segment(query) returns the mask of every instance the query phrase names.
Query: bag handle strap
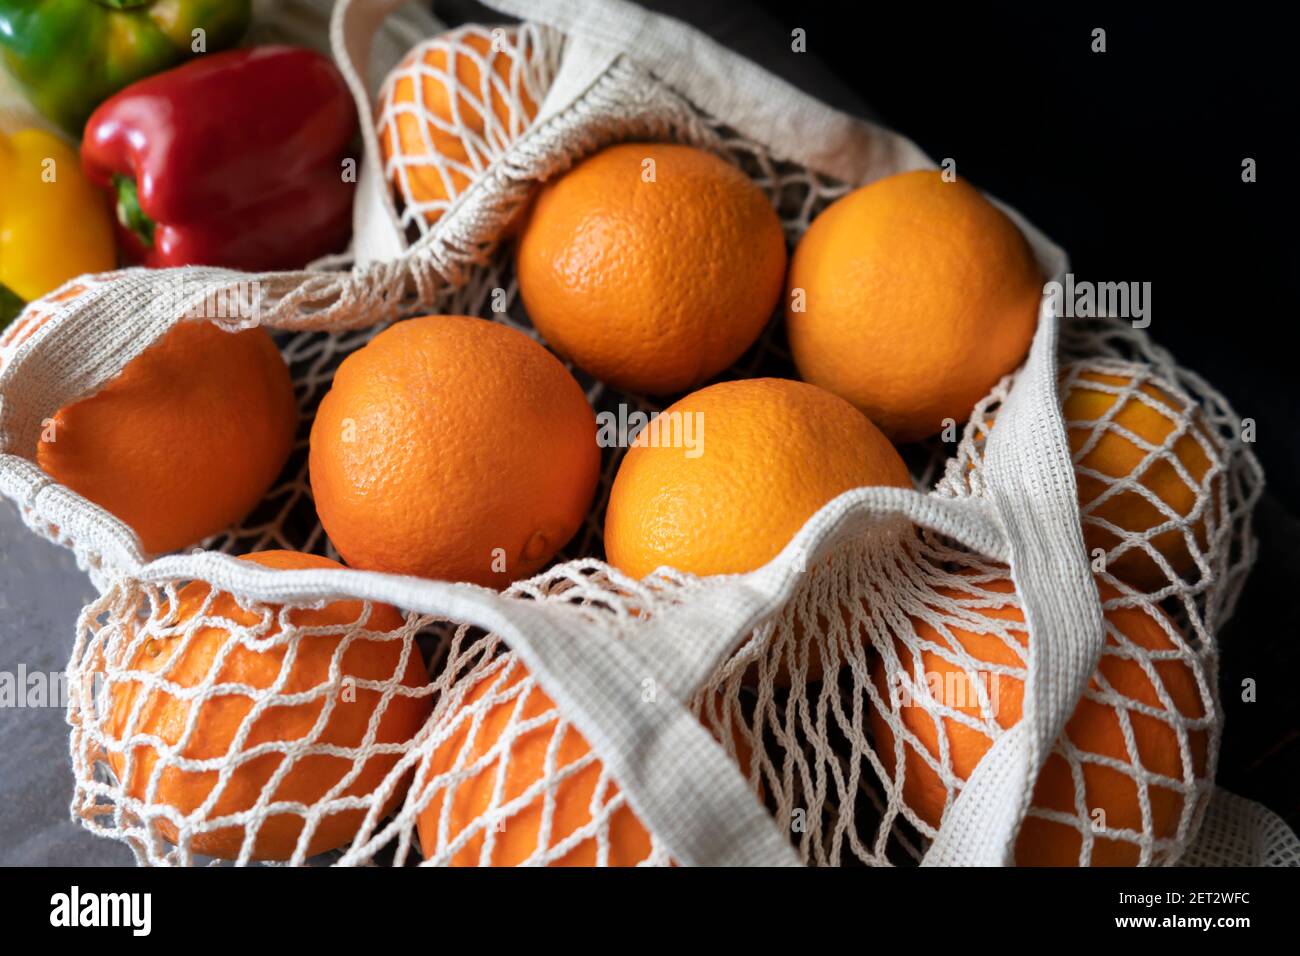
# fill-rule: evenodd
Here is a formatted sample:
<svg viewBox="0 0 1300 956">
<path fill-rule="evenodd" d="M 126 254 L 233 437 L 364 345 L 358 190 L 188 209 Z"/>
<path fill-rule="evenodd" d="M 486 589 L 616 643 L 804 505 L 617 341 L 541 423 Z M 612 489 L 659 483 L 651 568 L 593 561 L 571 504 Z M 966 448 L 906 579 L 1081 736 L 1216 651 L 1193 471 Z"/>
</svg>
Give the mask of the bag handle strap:
<svg viewBox="0 0 1300 956">
<path fill-rule="evenodd" d="M 620 785 L 637 815 L 665 845 L 673 859 L 684 865 L 735 866 L 799 865 L 795 851 L 723 749 L 688 708 L 684 695 L 657 675 L 638 652 L 639 642 L 628 641 L 605 623 L 586 619 L 580 609 L 561 603 L 521 601 L 485 588 L 352 570 L 284 571 L 269 569 L 212 552 L 164 557 L 143 568 L 137 579 L 157 584 L 180 579 L 200 579 L 255 600 L 271 602 L 315 602 L 343 597 L 376 601 L 482 628 L 501 637 L 580 732 Z M 653 702 L 642 698 L 645 679 L 657 680 Z"/>
<path fill-rule="evenodd" d="M 992 503 L 1008 536 L 1012 577 L 1020 598 L 1031 643 L 1020 722 L 997 739 L 965 783 L 924 860 L 925 865 L 1008 865 L 1013 862 L 1015 841 L 1030 804 L 1038 775 L 1095 670 L 1105 639 L 1100 599 L 1084 549 L 1072 459 L 1057 395 L 1057 319 L 1045 299 L 1030 356 L 1002 408 L 988 441 L 984 466 Z"/>
</svg>

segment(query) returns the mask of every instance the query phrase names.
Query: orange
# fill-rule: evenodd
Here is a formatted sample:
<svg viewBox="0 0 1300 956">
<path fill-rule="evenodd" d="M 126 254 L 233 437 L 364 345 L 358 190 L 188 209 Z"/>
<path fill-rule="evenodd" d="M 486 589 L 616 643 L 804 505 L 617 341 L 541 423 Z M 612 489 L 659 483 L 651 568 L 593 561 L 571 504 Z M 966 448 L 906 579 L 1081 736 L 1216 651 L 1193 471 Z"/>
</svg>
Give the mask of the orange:
<svg viewBox="0 0 1300 956">
<path fill-rule="evenodd" d="M 424 782 L 456 773 L 466 774 L 460 781 L 442 780 L 417 818 L 419 840 L 426 859 L 434 857 L 468 831 L 471 835 L 449 860 L 452 866 L 517 866 L 572 839 L 572 845 L 547 864 L 555 866 L 634 866 L 649 857 L 652 838 L 626 802 L 605 817 L 608 837 L 607 857 L 601 858 L 596 832 L 581 832 L 593 825 L 592 804 L 605 769 L 578 731 L 569 724 L 557 739 L 559 715 L 552 700 L 535 684 L 526 689 L 521 686 L 530 673 L 515 660 L 506 673 L 487 676 L 465 696 L 455 728 L 431 755 L 421 778 Z M 746 739 L 735 730 L 735 759 L 744 775 L 750 774 L 752 754 Z M 610 779 L 597 798 L 602 811 L 620 794 L 619 786 Z M 484 814 L 517 800 L 522 804 L 504 819 L 485 821 Z M 548 841 L 543 842 L 541 828 L 548 798 L 552 804 Z M 541 723 L 511 738 L 507 747 L 502 745 L 503 736 L 516 733 L 521 723 L 540 719 Z M 470 710 L 491 697 L 476 726 Z M 445 841 L 438 836 L 446 815 Z M 548 776 L 546 766 L 554 758 L 554 770 Z M 486 840 L 491 839 L 491 849 L 485 854 Z"/>
<path fill-rule="evenodd" d="M 549 753 L 554 747 L 555 776 L 581 761 L 588 761 L 550 789 L 553 808 L 548 841 L 543 846 L 540 831 L 548 795 L 542 787 L 489 833 L 479 828 L 449 862 L 456 866 L 516 866 L 557 845 L 592 823 L 592 801 L 604 769 L 600 761 L 591 757 L 589 744 L 569 725 L 556 743 L 558 714 L 514 738 L 506 751 L 487 757 L 492 748 L 501 746 L 502 734 L 524 722 L 554 711 L 555 705 L 540 688 L 518 689 L 528 672 L 516 662 L 511 675 L 487 677 L 467 695 L 463 706 L 468 709 L 490 696 L 494 699 L 476 727 L 467 713 L 450 736 L 431 754 L 424 780 L 484 764 L 459 782 L 442 784 L 417 819 L 420 842 L 426 858 L 434 856 L 440 844 L 438 836 L 442 815 L 447 814 L 447 843 L 453 841 L 491 809 L 518 799 L 547 777 L 546 768 Z M 605 866 L 633 866 L 649 857 L 651 837 L 626 802 L 608 817 L 608 855 Z M 590 866 L 598 864 L 598 841 L 594 833 L 578 841 L 550 865 Z M 612 781 L 599 797 L 602 806 L 616 798 L 620 791 Z M 485 839 L 492 838 L 491 853 L 483 855 Z M 503 787 L 499 798 L 493 797 L 498 786 Z"/>
<path fill-rule="evenodd" d="M 344 360 L 318 410 L 311 434 L 309 467 L 312 490 L 321 524 L 347 563 L 358 568 L 499 586 L 539 571 L 581 526 L 598 482 L 600 461 L 594 414 L 582 389 L 555 356 L 521 332 L 495 322 L 462 316 L 433 316 L 400 321 Z"/>
<path fill-rule="evenodd" d="M 232 334 L 204 321 L 183 321 L 130 363 L 97 393 L 60 410 L 43 433 L 36 449 L 37 463 L 52 478 L 117 516 L 136 531 L 146 552 L 165 552 L 191 545 L 230 526 L 252 510 L 279 475 L 291 450 L 298 415 L 290 375 L 270 335 L 260 327 Z"/>
<path fill-rule="evenodd" d="M 414 48 L 394 70 L 380 92 L 378 141 L 390 184 L 409 206 L 424 207 L 425 220 L 431 225 L 469 184 L 473 176 L 508 146 L 536 116 L 537 106 L 520 78 L 516 85 L 512 78 L 522 54 L 518 28 L 469 25 L 445 33 Z M 511 111 L 512 94 L 518 96 L 522 112 Z"/>
<path fill-rule="evenodd" d="M 945 419 L 964 422 L 976 402 L 1023 360 L 1033 336 L 1044 282 L 1029 246 L 1013 222 L 965 181 L 944 182 L 937 171 L 915 171 L 891 176 L 862 187 L 833 203 L 814 220 L 796 247 L 789 275 L 786 305 L 788 340 L 801 377 L 851 401 L 895 441 L 917 441 L 942 430 Z"/>
<path fill-rule="evenodd" d="M 1168 653 L 1177 647 L 1154 617 L 1136 608 L 1107 610 L 1107 643 L 1089 690 L 1103 694 L 1102 682 L 1135 705 L 1121 708 L 1133 731 L 1136 753 L 1131 755 L 1125 743 L 1120 707 L 1083 697 L 1063 731 L 1068 742 L 1084 754 L 1080 761 L 1088 826 L 1097 810 L 1104 811 L 1103 825 L 1109 830 L 1130 830 L 1165 839 L 1175 836 L 1183 806 L 1183 795 L 1153 779 L 1148 785 L 1151 824 L 1144 827 L 1137 782 L 1128 773 L 1093 761 L 1100 756 L 1134 767 L 1134 771 L 1183 781 L 1186 776 L 1205 778 L 1208 741 L 1204 730 L 1187 731 L 1192 766 L 1185 766 L 1174 721 L 1201 718 L 1205 713 L 1196 674 L 1185 661 L 1171 658 L 1153 660 L 1152 666 L 1177 713 L 1170 713 L 1140 662 L 1127 653 L 1110 629 L 1149 653 Z M 1009 729 L 1020 720 L 1023 702 L 1023 680 L 992 669 L 1000 667 L 1023 671 L 1028 637 L 1009 577 L 972 587 L 978 600 L 1009 596 L 1000 606 L 968 609 L 971 616 L 989 618 L 988 628 L 955 617 L 945 623 L 950 638 L 919 618 L 911 621 L 921 645 L 916 653 L 895 638 L 895 650 L 920 692 L 895 710 L 905 727 L 936 762 L 941 760 L 940 732 L 945 739 L 952 774 L 965 781 L 993 743 L 993 728 Z M 1080 865 L 1082 834 L 1069 824 L 1030 815 L 1024 822 L 1015 851 L 1019 865 Z M 947 793 L 943 780 L 909 738 L 904 745 L 903 801 L 930 826 L 939 827 Z M 1033 807 L 1077 816 L 1070 762 L 1053 752 L 1043 767 L 1034 792 Z M 1098 833 L 1091 851 L 1090 865 L 1134 865 L 1140 860 L 1137 844 Z M 888 774 L 893 775 L 896 761 L 894 735 L 881 713 L 873 707 L 870 714 L 875 745 Z M 877 689 L 891 707 L 883 661 L 876 657 L 871 668 Z M 991 669 L 971 674 L 950 659 L 961 652 Z M 940 588 L 941 596 L 968 603 L 972 596 L 958 589 Z M 943 715 L 941 727 L 936 719 L 940 704 L 970 721 Z M 1010 627 L 1014 648 L 996 634 L 995 627 Z M 992 715 L 980 708 L 980 691 L 990 696 Z M 1114 588 L 1100 584 L 1103 601 L 1117 596 Z M 1155 709 L 1156 715 L 1139 712 L 1138 704 Z"/>
<path fill-rule="evenodd" d="M 235 741 L 257 701 L 248 691 L 234 688 L 198 704 L 160 688 L 148 691 L 136 679 L 113 683 L 106 731 L 115 741 L 149 735 L 178 750 L 177 759 L 217 761 L 234 769 L 212 807 L 200 811 L 218 781 L 218 770 L 185 770 L 170 761 L 159 773 L 156 791 L 148 792 L 160 756 L 151 743 L 137 742 L 129 774 L 125 752 L 109 752 L 109 761 L 125 792 L 133 798 L 168 807 L 201 823 L 251 810 L 285 759 L 294 761 L 268 801 L 317 804 L 354 769 L 353 758 L 318 751 L 361 747 L 383 693 L 362 684 L 398 680 L 406 687 L 421 688 L 428 682 L 418 649 L 412 646 L 403 671 L 398 673 L 404 641 L 355 637 L 338 656 L 338 679 L 331 677 L 331 664 L 350 626 L 361 622 L 364 605 L 359 601 L 334 601 L 321 608 L 288 610 L 288 621 L 296 627 L 324 630 L 301 635 L 278 696 L 322 691 L 309 701 L 266 708 L 254 721 L 241 747 Z M 272 607 L 264 629 L 242 642 L 216 623 L 190 624 L 197 617 L 226 619 L 242 627 L 254 627 L 263 618 L 222 591 L 211 597 L 208 584 L 192 581 L 177 593 L 174 631 L 140 645 L 127 667 L 189 689 L 205 685 L 243 685 L 262 692 L 274 687 L 285 669 L 290 644 L 271 642 L 281 632 L 282 608 Z M 431 711 L 430 697 L 391 695 L 378 718 L 375 743 L 404 743 L 416 735 Z M 267 817 L 256 833 L 252 859 L 289 860 L 303 831 L 304 816 L 287 810 Z M 308 856 L 348 844 L 369 810 L 364 807 L 326 815 L 309 838 Z M 197 833 L 190 844 L 195 853 L 225 859 L 238 859 L 246 833 L 241 823 Z M 398 753 L 370 756 L 353 779 L 330 799 L 371 794 L 401 757 Z M 272 550 L 247 556 L 243 559 L 274 569 L 337 569 L 342 565 L 319 556 Z M 362 625 L 369 632 L 390 632 L 402 626 L 404 617 L 389 605 L 375 604 Z M 235 759 L 261 744 L 308 741 L 312 750 L 295 758 L 275 750 L 238 763 Z M 167 839 L 176 842 L 177 828 L 160 817 L 157 825 Z M 404 796 L 404 784 L 389 797 L 383 813 L 391 812 Z M 334 709 L 318 731 L 315 727 L 329 699 Z M 182 746 L 186 725 L 193 719 L 194 729 Z M 229 654 L 220 665 L 216 658 L 229 648 Z"/>
<path fill-rule="evenodd" d="M 740 170 L 708 152 L 682 145 L 631 143 L 606 148 L 542 189 L 523 232 L 517 255 L 519 289 L 530 318 L 551 346 L 593 375 L 623 390 L 666 395 L 692 388 L 728 368 L 757 339 L 778 303 L 787 260 L 781 224 L 767 197 Z"/>
<path fill-rule="evenodd" d="M 1148 544 L 1162 555 L 1180 577 L 1186 578 L 1196 567 L 1188 535 L 1200 550 L 1206 547 L 1205 519 L 1185 520 L 1194 507 L 1212 462 L 1196 433 L 1203 430 L 1199 410 L 1149 380 L 1139 383 L 1135 393 L 1121 397 L 1115 390 L 1130 388 L 1134 376 L 1085 370 L 1073 377 L 1063 400 L 1063 411 L 1075 463 L 1086 548 L 1111 552 L 1122 540 L 1108 525 L 1129 533 L 1145 536 Z M 1123 551 L 1108 562 L 1106 570 L 1140 590 L 1153 591 L 1170 584 L 1168 576 L 1140 544 Z M 1081 469 L 1114 479 L 1131 477 L 1164 505 L 1160 507 L 1133 488 L 1101 498 L 1114 484 Z M 1148 447 L 1163 448 L 1181 419 L 1189 416 L 1192 425 L 1162 451 L 1154 453 L 1148 462 Z M 1098 423 L 1122 400 L 1094 443 L 1092 439 Z M 1152 529 L 1172 522 L 1177 526 L 1151 535 Z"/>
<path fill-rule="evenodd" d="M 664 565 L 698 575 L 741 573 L 758 568 L 776 556 L 817 510 L 841 493 L 864 485 L 912 486 L 908 470 L 891 444 L 868 419 L 843 400 L 810 384 L 781 379 L 751 379 L 717 384 L 685 396 L 640 433 L 623 460 L 613 484 L 605 522 L 604 541 L 609 562 L 637 579 Z"/>
</svg>

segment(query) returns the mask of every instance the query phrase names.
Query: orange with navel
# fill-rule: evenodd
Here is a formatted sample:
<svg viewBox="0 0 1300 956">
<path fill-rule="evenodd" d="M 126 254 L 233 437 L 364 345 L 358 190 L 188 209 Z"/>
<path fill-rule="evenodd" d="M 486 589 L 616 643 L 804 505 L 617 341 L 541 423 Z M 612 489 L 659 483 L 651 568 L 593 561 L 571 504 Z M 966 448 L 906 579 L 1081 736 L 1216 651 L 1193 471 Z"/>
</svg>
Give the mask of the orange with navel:
<svg viewBox="0 0 1300 956">
<path fill-rule="evenodd" d="M 594 495 L 601 465 L 594 414 L 581 387 L 555 357 L 525 334 L 496 322 L 463 316 L 430 316 L 400 321 L 344 360 L 319 408 L 310 436 L 310 482 L 321 524 L 346 562 L 352 567 L 500 587 L 539 571 L 579 530 Z"/>
</svg>

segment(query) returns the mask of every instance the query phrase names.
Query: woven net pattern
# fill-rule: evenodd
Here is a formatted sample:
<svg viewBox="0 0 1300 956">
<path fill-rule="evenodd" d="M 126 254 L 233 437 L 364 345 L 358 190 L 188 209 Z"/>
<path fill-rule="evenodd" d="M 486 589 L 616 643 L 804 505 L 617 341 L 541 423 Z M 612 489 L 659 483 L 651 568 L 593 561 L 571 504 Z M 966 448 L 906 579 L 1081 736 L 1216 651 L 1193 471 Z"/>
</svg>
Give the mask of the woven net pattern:
<svg viewBox="0 0 1300 956">
<path fill-rule="evenodd" d="M 1005 568 L 908 529 L 891 542 L 876 540 L 847 550 L 810 578 L 808 588 L 782 616 L 763 629 L 713 682 L 717 695 L 765 746 L 762 784 L 779 819 L 788 820 L 805 860 L 822 865 L 902 863 L 919 859 L 979 756 L 1019 717 L 1019 696 L 1026 674 L 1028 637 Z M 1160 863 L 1175 858 L 1199 822 L 1217 748 L 1219 712 L 1214 689 L 1213 644 L 1193 644 L 1151 601 L 1110 591 L 1105 602 L 1108 644 L 1083 706 L 1049 759 L 1053 791 L 1038 796 L 1028 815 L 1052 825 L 1036 832 L 1056 863 Z M 1039 859 L 1020 851 L 1020 863 Z"/>
<path fill-rule="evenodd" d="M 384 178 L 393 188 L 403 231 L 413 238 L 424 235 L 463 190 L 508 149 L 533 119 L 555 73 L 562 45 L 536 25 L 527 23 L 515 28 L 466 25 L 417 45 L 389 75 L 380 91 L 375 119 L 384 166 Z"/>
<path fill-rule="evenodd" d="M 191 864 L 196 855 L 232 859 L 275 858 L 301 861 L 313 846 L 331 847 L 377 820 L 403 796 L 411 741 L 429 713 L 432 689 L 416 638 L 421 621 L 360 601 L 331 602 L 322 610 L 244 603 L 201 582 L 168 583 L 143 587 L 124 583 L 114 587 L 80 621 L 76 655 L 85 655 L 73 724 L 73 761 L 79 783 L 72 810 L 89 829 L 126 840 L 141 862 Z"/>
<path fill-rule="evenodd" d="M 1211 804 L 1198 841 L 1179 863 L 1185 866 L 1262 866 L 1293 867 L 1300 866 L 1300 843 L 1283 820 L 1262 806 L 1230 794 L 1219 793 Z"/>
<path fill-rule="evenodd" d="M 81 614 L 72 668 L 73 814 L 97 833 L 129 842 L 141 863 L 186 864 L 209 858 L 408 864 L 669 864 L 666 849 L 638 820 L 617 782 L 500 638 L 460 622 L 359 601 L 314 600 L 259 604 L 182 576 L 113 573 L 93 542 L 19 500 L 30 526 L 77 551 L 104 593 Z M 1082 511 L 1102 543 L 1097 568 L 1109 636 L 1100 668 L 1050 759 L 1053 787 L 1036 796 L 1027 826 L 1072 862 L 1172 863 L 1186 851 L 1206 815 L 1219 741 L 1214 632 L 1231 611 L 1255 552 L 1248 519 L 1263 480 L 1233 412 L 1213 389 L 1118 318 L 1065 324 L 1061 393 L 1094 392 L 1103 411 L 1068 419 L 1077 465 L 1097 486 Z M 883 865 L 919 861 L 979 755 L 1017 718 L 1015 701 L 1032 649 L 1005 567 L 902 520 L 883 520 L 810 567 L 792 601 L 758 628 L 696 689 L 690 705 L 807 863 Z M 560 55 L 558 35 L 528 28 L 502 35 L 473 30 L 417 48 L 381 94 L 380 136 L 392 137 L 416 109 L 429 149 L 384 165 L 418 256 L 361 270 L 266 278 L 262 321 L 273 329 L 294 378 L 301 417 L 296 448 L 280 480 L 245 521 L 200 546 L 226 555 L 285 548 L 336 557 L 311 505 L 306 452 L 311 419 L 340 362 L 394 320 L 421 313 L 482 315 L 534 334 L 517 294 L 509 245 L 500 241 L 534 185 L 609 141 L 650 137 L 713 148 L 740 166 L 771 199 L 793 244 L 821 210 L 851 188 L 774 157 L 622 61 L 580 101 L 523 137 Z M 708 582 L 668 571 L 634 582 L 601 562 L 602 513 L 623 448 L 604 448 L 601 486 L 583 528 L 549 570 L 506 591 L 521 601 L 564 605 L 631 640 L 666 611 L 707 595 Z M 1009 377 L 975 408 L 961 435 L 904 449 L 919 488 L 944 498 L 984 496 L 983 447 L 1013 380 Z M 723 378 L 795 374 L 776 315 L 758 342 Z M 35 305 L 0 343 L 0 365 L 62 321 L 64 303 Z M 662 405 L 606 386 L 574 370 L 598 414 L 654 413 Z M 1088 455 L 1106 435 L 1131 444 L 1144 464 L 1123 477 L 1090 468 Z M 1164 577 L 1147 587 L 1111 573 L 1126 554 L 1144 554 Z M 1106 503 L 1127 494 L 1159 519 L 1126 529 Z M 1154 495 L 1140 477 L 1156 469 L 1184 492 Z M 1139 405 L 1167 424 L 1153 436 L 1124 412 Z M 960 700 L 927 690 L 934 671 L 971 695 Z M 423 95 L 442 88 L 451 117 L 441 126 Z M 102 278 L 124 296 L 147 278 L 126 272 Z M 434 154 L 436 136 L 454 136 L 463 155 Z M 278 738 L 264 728 L 277 713 L 297 729 Z M 1171 535 L 1186 554 L 1179 569 L 1163 558 Z M 419 680 L 406 670 L 419 652 Z"/>
</svg>

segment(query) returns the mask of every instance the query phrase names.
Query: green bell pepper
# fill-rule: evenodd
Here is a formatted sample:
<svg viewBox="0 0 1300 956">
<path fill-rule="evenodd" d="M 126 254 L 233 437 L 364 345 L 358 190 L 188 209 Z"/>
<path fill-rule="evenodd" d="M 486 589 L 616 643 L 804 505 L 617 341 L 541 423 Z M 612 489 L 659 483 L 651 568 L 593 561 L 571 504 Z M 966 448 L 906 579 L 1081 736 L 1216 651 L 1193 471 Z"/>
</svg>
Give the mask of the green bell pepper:
<svg viewBox="0 0 1300 956">
<path fill-rule="evenodd" d="M 0 58 L 34 106 L 45 116 L 78 138 L 86 120 L 98 104 L 134 81 L 176 65 L 196 52 L 194 30 L 203 30 L 203 49 L 210 52 L 235 45 L 243 34 L 251 16 L 251 0 L 0 0 Z"/>
</svg>

